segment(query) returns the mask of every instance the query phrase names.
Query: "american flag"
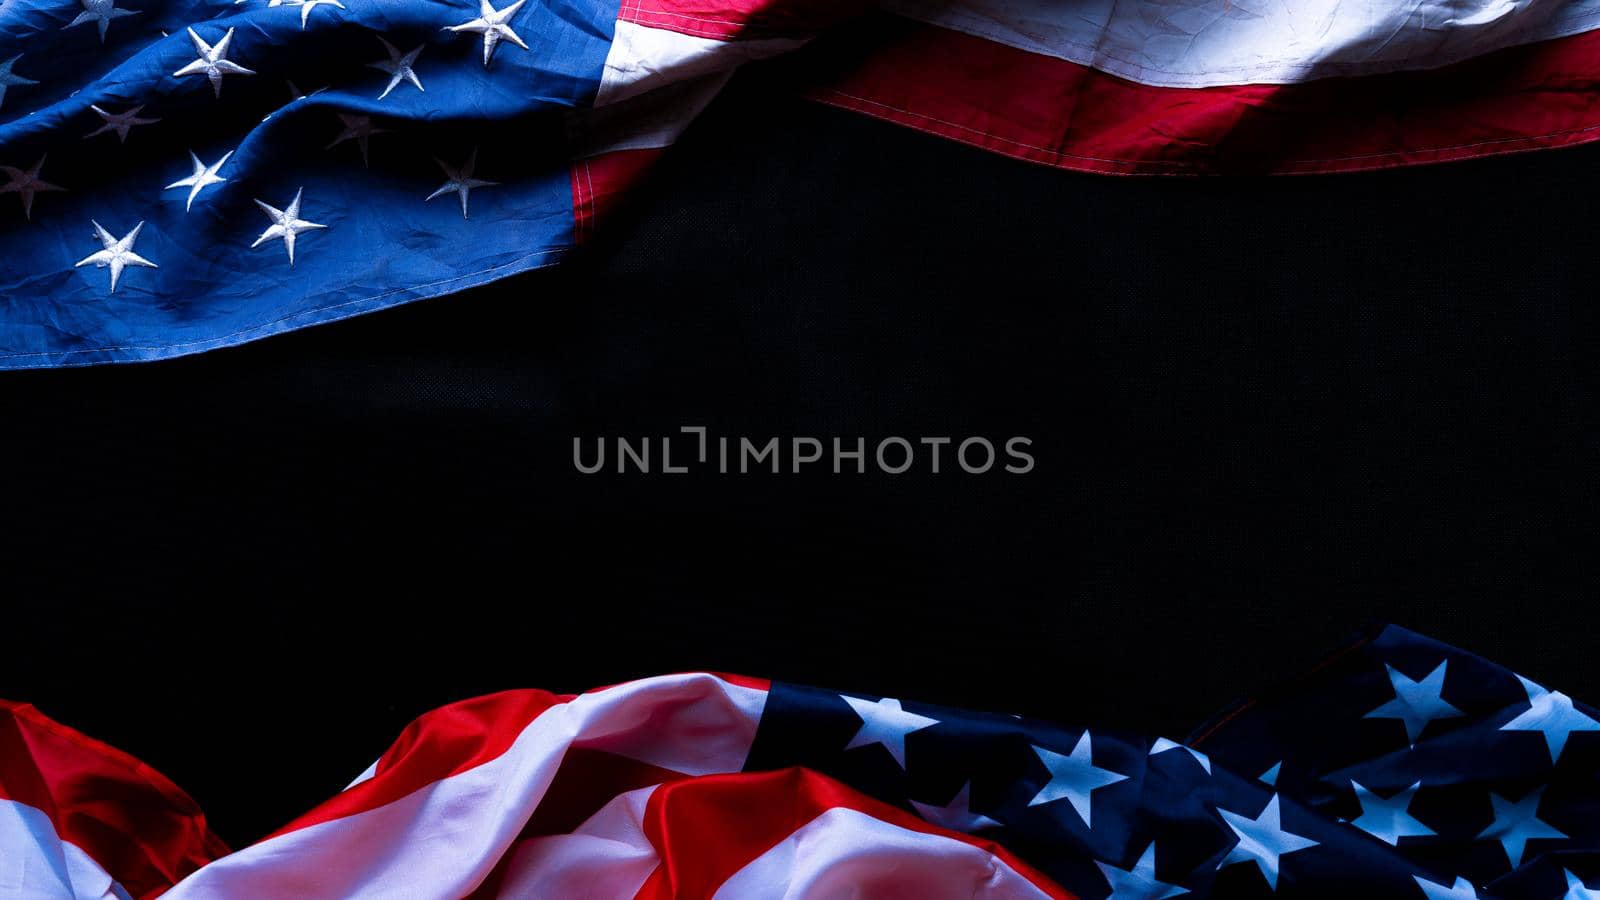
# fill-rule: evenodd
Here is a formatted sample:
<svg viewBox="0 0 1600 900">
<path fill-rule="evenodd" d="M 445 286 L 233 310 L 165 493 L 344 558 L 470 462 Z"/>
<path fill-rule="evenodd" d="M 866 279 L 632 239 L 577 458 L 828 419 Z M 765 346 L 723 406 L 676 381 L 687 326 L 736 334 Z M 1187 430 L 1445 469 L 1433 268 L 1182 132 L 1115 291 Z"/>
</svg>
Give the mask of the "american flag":
<svg viewBox="0 0 1600 900">
<path fill-rule="evenodd" d="M 588 235 L 743 62 L 795 54 L 818 100 L 1031 161 L 1082 171 L 1145 174 L 1347 171 L 1576 144 L 1600 136 L 1600 0 L 1405 0 L 1398 2 L 1223 0 L 952 0 L 467 0 L 5 0 L 0 5 L 0 195 L 0 308 L 0 367 L 25 368 L 158 359 L 216 348 L 465 288 L 554 262 Z"/>
<path fill-rule="evenodd" d="M 0 710 L 0 893 L 22 897 L 323 898 L 1042 898 L 1301 897 L 1546 900 L 1600 897 L 1600 722 L 1593 707 L 1473 655 L 1392 625 L 1371 633 L 1270 695 L 1239 704 L 1180 741 L 728 675 L 693 673 L 643 679 L 571 696 L 522 689 L 463 701 L 424 715 L 346 789 L 264 839 L 230 854 L 188 796 L 148 766 L 15 703 Z"/>
</svg>

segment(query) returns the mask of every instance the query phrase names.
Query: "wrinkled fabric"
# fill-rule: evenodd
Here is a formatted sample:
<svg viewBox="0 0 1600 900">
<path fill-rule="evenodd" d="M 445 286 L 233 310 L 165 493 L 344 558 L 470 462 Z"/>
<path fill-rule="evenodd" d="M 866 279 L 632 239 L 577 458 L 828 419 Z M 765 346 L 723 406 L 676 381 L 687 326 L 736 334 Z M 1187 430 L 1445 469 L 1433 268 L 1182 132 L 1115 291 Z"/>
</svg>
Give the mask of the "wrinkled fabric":
<svg viewBox="0 0 1600 900">
<path fill-rule="evenodd" d="M 1185 742 L 734 676 L 694 673 L 636 680 L 570 697 L 523 689 L 463 701 L 423 715 L 349 787 L 256 844 L 227 855 L 186 796 L 128 758 L 18 706 L 7 705 L 13 737 L 0 761 L 0 882 L 49 874 L 67 895 L 220 898 L 252 896 L 445 898 L 565 894 L 580 885 L 595 898 L 832 897 L 855 889 L 871 896 L 1106 897 L 1220 897 L 1523 898 L 1585 897 L 1600 880 L 1600 710 L 1479 657 L 1393 626 L 1369 634 L 1280 689 L 1227 710 Z M 23 873 L 13 860 L 56 861 Z"/>
<path fill-rule="evenodd" d="M 12 71 L 38 84 L 10 87 L 0 101 L 0 163 L 30 171 L 42 159 L 38 178 L 61 189 L 36 191 L 26 219 L 14 196 L 0 196 L 0 365 L 20 367 L 162 357 L 206 349 L 470 286 L 550 262 L 571 244 L 572 213 L 561 112 L 593 98 L 613 28 L 615 6 L 588 0 L 541 2 L 520 8 L 514 28 L 529 50 L 502 39 L 485 67 L 481 34 L 441 30 L 480 17 L 477 2 L 270 4 L 265 0 L 135 3 L 131 14 L 110 20 L 103 45 L 92 22 L 64 28 L 82 8 L 76 3 L 7 3 L 0 15 L 0 61 L 20 53 Z M 76 264 L 102 249 L 94 223 L 119 240 L 143 223 L 131 249 L 150 264 L 126 264 L 111 291 L 109 266 Z M 173 76 L 201 56 L 189 30 L 213 47 L 230 34 L 225 58 L 255 74 L 223 73 L 218 94 L 205 73 Z M 297 233 L 292 262 L 280 235 L 256 241 L 276 223 L 258 202 L 282 211 L 299 195 L 299 219 L 322 227 Z M 392 74 L 370 65 L 391 60 L 385 40 L 402 55 L 421 47 L 412 69 L 422 89 L 404 77 L 380 100 Z M 231 153 L 215 174 L 225 179 L 198 190 L 163 188 L 194 173 L 190 151 L 207 167 Z M 425 200 L 471 157 L 478 187 L 469 189 L 466 216 L 457 190 Z M 119 134 L 96 109 L 146 120 Z"/>
<path fill-rule="evenodd" d="M 9 0 L 0 12 L 0 369 L 161 359 L 201 351 L 464 289 L 555 262 L 594 230 L 741 64 L 807 47 L 818 99 L 988 149 L 1075 170 L 1138 174 L 1344 171 L 1570 145 L 1600 136 L 1600 0 L 1411 0 L 1405 4 L 1326 2 L 1290 4 L 1203 0 L 1068 4 L 1030 0 L 890 4 L 898 16 L 873 15 L 862 0 L 389 0 Z"/>
</svg>

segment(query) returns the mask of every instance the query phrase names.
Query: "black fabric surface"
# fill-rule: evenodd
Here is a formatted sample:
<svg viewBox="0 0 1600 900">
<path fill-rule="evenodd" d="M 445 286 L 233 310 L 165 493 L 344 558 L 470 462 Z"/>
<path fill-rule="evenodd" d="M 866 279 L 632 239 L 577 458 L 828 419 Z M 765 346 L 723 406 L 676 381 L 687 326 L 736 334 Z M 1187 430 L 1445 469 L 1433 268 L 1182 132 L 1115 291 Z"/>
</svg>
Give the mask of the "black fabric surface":
<svg viewBox="0 0 1600 900">
<path fill-rule="evenodd" d="M 26 701 L 157 766 L 198 798 L 225 839 L 242 845 L 345 785 L 420 711 L 457 698 L 518 685 L 570 690 L 666 671 L 711 668 L 1178 736 L 1229 699 L 1296 673 L 1369 619 L 1392 620 L 1477 651 L 1583 699 L 1600 700 L 1600 670 L 1592 662 L 1596 513 L 1596 148 L 1379 174 L 1263 180 L 1116 179 L 1037 168 L 796 99 L 771 68 L 743 76 L 671 153 L 628 211 L 567 265 L 449 298 L 172 363 L 0 376 L 6 604 L 0 696 Z M 1037 467 L 1028 474 L 579 475 L 570 461 L 573 437 L 666 435 L 686 424 L 747 437 L 1030 436 Z"/>
</svg>

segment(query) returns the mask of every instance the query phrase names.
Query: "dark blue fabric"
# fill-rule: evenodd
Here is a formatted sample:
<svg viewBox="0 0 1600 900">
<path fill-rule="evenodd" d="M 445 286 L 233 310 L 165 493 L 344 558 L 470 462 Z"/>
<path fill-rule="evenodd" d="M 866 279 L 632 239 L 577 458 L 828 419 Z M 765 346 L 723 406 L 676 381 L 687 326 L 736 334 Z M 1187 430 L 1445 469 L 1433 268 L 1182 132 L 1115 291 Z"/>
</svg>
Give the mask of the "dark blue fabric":
<svg viewBox="0 0 1600 900">
<path fill-rule="evenodd" d="M 502 39 L 485 67 L 481 34 L 444 30 L 480 17 L 478 0 L 350 0 L 310 8 L 265 0 L 117 0 L 102 43 L 88 0 L 21 0 L 0 5 L 0 73 L 11 73 L 0 106 L 0 179 L 0 256 L 0 367 L 18 368 L 160 358 L 211 348 L 463 288 L 551 262 L 572 243 L 572 209 L 561 112 L 593 100 L 617 10 L 610 0 L 543 0 L 522 5 L 508 22 L 528 50 Z M 103 248 L 91 221 L 119 240 L 144 222 L 131 250 L 158 268 L 127 265 L 112 293 L 108 268 L 79 263 Z M 254 200 L 284 211 L 303 187 L 300 219 L 326 226 L 299 234 L 293 267 L 280 237 L 251 246 L 273 222 Z M 174 75 L 201 55 L 190 30 L 213 48 L 232 30 L 225 58 L 255 74 L 223 74 L 219 97 L 205 74 Z M 471 190 L 468 219 L 454 191 L 424 202 L 448 178 L 440 163 L 458 168 L 476 149 L 475 178 L 499 183 Z M 412 67 L 424 90 L 404 79 L 380 100 L 391 76 L 369 65 L 391 59 L 385 39 L 402 54 L 423 47 Z M 232 153 L 188 209 L 189 188 L 164 189 L 194 172 L 190 150 L 207 166 Z M 369 116 L 374 127 L 365 164 L 358 139 L 335 142 L 346 129 L 340 114 Z M 61 190 L 34 191 L 30 221 L 25 217 L 19 189 L 42 159 L 36 178 Z M 116 116 L 142 106 L 124 141 L 91 106 Z"/>
<path fill-rule="evenodd" d="M 1085 731 L 1003 715 L 906 704 L 905 712 L 937 722 L 905 733 L 903 768 L 885 744 L 873 742 L 847 696 L 811 687 L 776 684 L 769 697 L 748 769 L 805 765 L 939 822 L 925 807 L 945 807 L 965 789 L 966 809 L 993 822 L 972 831 L 1009 848 L 1083 898 L 1169 897 L 1526 898 L 1587 897 L 1585 884 L 1600 885 L 1600 725 L 1595 711 L 1469 654 L 1392 625 L 1369 636 L 1271 697 L 1243 703 L 1191 737 L 1187 745 L 1095 728 Z M 1232 825 L 1260 819 L 1276 803 L 1278 827 L 1267 834 L 1281 850 L 1275 889 Z M 1424 723 L 1412 745 L 1404 719 L 1387 716 L 1398 694 L 1388 668 L 1418 682 L 1445 663 L 1444 676 L 1428 687 L 1407 690 L 1415 708 L 1442 714 Z M 1070 796 L 1053 798 L 1047 787 L 1085 777 L 1068 763 L 1064 782 L 1043 761 L 1069 755 L 1084 745 L 1093 768 L 1087 789 L 1087 823 Z M 1527 839 L 1514 866 L 1503 838 L 1541 833 L 1529 828 L 1552 829 L 1566 836 Z M 1537 824 L 1500 813 L 1532 796 Z M 1136 871 L 1152 845 L 1156 886 Z M 1546 734 L 1565 733 L 1556 759 Z M 1371 792 L 1364 803 L 1353 784 Z"/>
</svg>

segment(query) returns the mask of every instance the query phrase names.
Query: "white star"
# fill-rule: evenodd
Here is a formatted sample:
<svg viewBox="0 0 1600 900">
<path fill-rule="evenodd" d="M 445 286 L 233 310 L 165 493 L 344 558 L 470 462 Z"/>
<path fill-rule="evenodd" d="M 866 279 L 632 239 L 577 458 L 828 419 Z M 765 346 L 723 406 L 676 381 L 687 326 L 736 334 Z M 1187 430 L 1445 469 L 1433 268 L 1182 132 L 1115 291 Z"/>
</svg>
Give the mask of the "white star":
<svg viewBox="0 0 1600 900">
<path fill-rule="evenodd" d="M 0 170 L 10 178 L 9 182 L 0 186 L 0 193 L 18 193 L 23 207 L 26 219 L 31 221 L 31 209 L 36 192 L 64 191 L 65 189 L 42 180 L 40 174 L 47 156 L 41 156 L 34 166 L 29 170 L 0 165 Z"/>
<path fill-rule="evenodd" d="M 85 140 L 109 132 L 116 132 L 120 144 L 125 142 L 130 131 L 134 126 L 158 123 L 161 119 L 151 118 L 141 118 L 137 115 L 145 107 L 142 105 L 134 106 L 121 113 L 111 114 L 95 104 L 89 107 L 104 120 L 104 125 L 85 135 Z"/>
<path fill-rule="evenodd" d="M 303 187 L 298 190 L 294 199 L 285 210 L 280 210 L 257 199 L 256 204 L 272 219 L 273 224 L 266 229 L 251 246 L 253 249 L 269 239 L 281 238 L 284 242 L 291 266 L 294 266 L 296 235 L 308 231 L 328 227 L 299 218 Z"/>
<path fill-rule="evenodd" d="M 379 37 L 389 56 L 389 60 L 369 63 L 368 67 L 377 69 L 391 75 L 389 82 L 377 99 L 383 99 L 403 80 L 408 81 L 420 91 L 425 90 L 413 68 L 414 64 L 426 45 L 421 45 L 402 55 L 395 46 L 383 38 Z"/>
<path fill-rule="evenodd" d="M 1424 893 L 1426 900 L 1479 900 L 1475 889 L 1465 878 L 1458 876 L 1453 885 L 1449 886 L 1432 882 L 1414 875 L 1413 878 Z"/>
<path fill-rule="evenodd" d="M 337 0 L 269 0 L 267 7 L 272 8 L 282 6 L 300 6 L 301 29 L 305 29 L 310 12 L 318 5 L 330 5 L 340 9 L 345 9 L 342 3 Z M 244 0 L 236 0 L 237 3 Z"/>
<path fill-rule="evenodd" d="M 1039 805 L 1066 798 L 1087 827 L 1091 827 L 1091 792 L 1097 789 L 1125 780 L 1128 776 L 1093 766 L 1091 733 L 1084 731 L 1070 755 L 1063 755 L 1035 745 L 1033 749 L 1049 773 L 1050 779 L 1029 802 L 1029 806 Z"/>
<path fill-rule="evenodd" d="M 922 818 L 932 823 L 951 830 L 968 833 L 987 828 L 1000 827 L 1001 823 L 988 817 L 972 812 L 970 808 L 970 791 L 971 785 L 970 780 L 962 786 L 949 802 L 942 806 L 921 803 L 911 799 L 911 804 Z"/>
<path fill-rule="evenodd" d="M 1254 862 L 1274 892 L 1279 879 L 1280 857 L 1298 851 L 1317 846 L 1319 842 L 1282 830 L 1278 795 L 1274 794 L 1259 815 L 1254 819 L 1218 808 L 1218 812 L 1238 837 L 1237 843 L 1219 865 L 1219 869 L 1238 862 Z"/>
<path fill-rule="evenodd" d="M 1211 764 L 1208 756 L 1202 752 L 1163 737 L 1156 740 L 1149 751 L 1149 755 L 1153 756 L 1180 748 L 1188 752 L 1209 776 L 1211 772 Z"/>
<path fill-rule="evenodd" d="M 862 724 L 844 750 L 881 743 L 903 770 L 906 766 L 905 757 L 905 739 L 908 734 L 937 724 L 938 720 L 905 711 L 897 699 L 889 698 L 872 701 L 841 695 L 843 699 L 862 720 Z"/>
<path fill-rule="evenodd" d="M 2 106 L 8 87 L 35 85 L 37 81 L 14 74 L 12 70 L 15 64 L 20 58 L 21 54 L 17 54 L 5 61 L 0 63 L 0 106 Z"/>
<path fill-rule="evenodd" d="M 480 0 L 480 17 L 456 26 L 447 26 L 448 30 L 457 33 L 467 32 L 480 33 L 483 37 L 483 61 L 487 68 L 499 41 L 504 38 L 525 50 L 529 48 L 507 23 L 527 0 L 519 0 L 500 10 L 495 10 L 489 0 Z"/>
<path fill-rule="evenodd" d="M 369 116 L 341 113 L 336 113 L 343 123 L 343 131 L 324 148 L 330 150 L 344 141 L 353 139 L 357 141 L 365 165 L 369 164 L 369 140 L 372 135 L 389 132 L 389 129 L 375 127 Z"/>
<path fill-rule="evenodd" d="M 1420 781 L 1388 798 L 1382 798 L 1353 780 L 1351 784 L 1364 812 L 1350 824 L 1392 845 L 1396 845 L 1400 837 L 1430 836 L 1436 834 L 1409 814 L 1409 806 L 1421 785 Z"/>
<path fill-rule="evenodd" d="M 1540 731 L 1545 739 L 1553 764 L 1559 759 L 1568 738 L 1573 732 L 1600 731 L 1600 722 L 1576 709 L 1569 697 L 1559 692 L 1552 692 L 1529 680 L 1518 676 L 1525 689 L 1530 707 L 1500 728 L 1501 731 Z"/>
<path fill-rule="evenodd" d="M 114 19 L 138 14 L 139 11 L 116 8 L 113 0 L 80 0 L 83 9 L 63 30 L 92 21 L 96 22 L 101 43 L 104 43 L 110 22 Z"/>
<path fill-rule="evenodd" d="M 197 59 L 172 74 L 176 77 L 198 74 L 204 74 L 212 85 L 215 97 L 219 97 L 224 75 L 252 75 L 257 73 L 225 58 L 234 32 L 231 26 L 214 47 L 202 39 L 192 27 L 187 30 L 196 51 L 199 55 Z"/>
<path fill-rule="evenodd" d="M 1394 699 L 1369 712 L 1364 718 L 1388 718 L 1401 719 L 1404 723 L 1409 743 L 1414 744 L 1428 723 L 1432 720 L 1464 716 L 1461 711 L 1442 699 L 1441 695 L 1448 662 L 1444 661 L 1420 681 L 1413 680 L 1386 663 L 1389 678 L 1396 695 Z"/>
<path fill-rule="evenodd" d="M 217 176 L 218 169 L 232 156 L 232 151 L 227 152 L 213 165 L 207 167 L 191 149 L 190 154 L 193 166 L 193 174 L 169 185 L 164 189 L 168 190 L 185 187 L 190 188 L 186 204 L 186 212 L 192 208 L 193 199 L 207 186 L 224 182 L 228 180 Z"/>
<path fill-rule="evenodd" d="M 1539 788 L 1532 791 L 1520 800 L 1513 802 L 1491 791 L 1490 798 L 1494 813 L 1494 822 L 1479 835 L 1478 839 L 1494 839 L 1501 843 L 1514 870 L 1520 865 L 1528 840 L 1543 838 L 1561 839 L 1568 836 L 1537 818 L 1537 810 L 1544 788 Z"/>
<path fill-rule="evenodd" d="M 1133 867 L 1127 870 L 1118 869 L 1104 862 L 1096 861 L 1097 865 L 1106 879 L 1112 892 L 1105 900 L 1160 900 L 1187 893 L 1187 889 L 1158 881 L 1155 869 L 1155 846 L 1152 842 L 1143 852 Z"/>
<path fill-rule="evenodd" d="M 427 197 L 425 202 L 451 192 L 458 194 L 464 219 L 468 217 L 468 202 L 470 191 L 474 188 L 498 185 L 499 183 L 473 178 L 477 151 L 475 147 L 465 162 L 459 167 L 452 167 L 440 160 L 435 160 L 447 176 L 447 181 Z"/>
<path fill-rule="evenodd" d="M 1567 883 L 1567 889 L 1561 900 L 1600 900 L 1600 892 L 1589 888 L 1570 870 L 1562 869 Z"/>
<path fill-rule="evenodd" d="M 140 256 L 132 250 L 144 223 L 142 220 L 124 237 L 117 239 L 97 222 L 92 222 L 97 238 L 101 241 L 103 248 L 75 264 L 75 268 L 93 263 L 97 268 L 110 267 L 110 292 L 114 293 L 124 268 L 129 265 L 156 268 L 156 264 Z"/>
</svg>

